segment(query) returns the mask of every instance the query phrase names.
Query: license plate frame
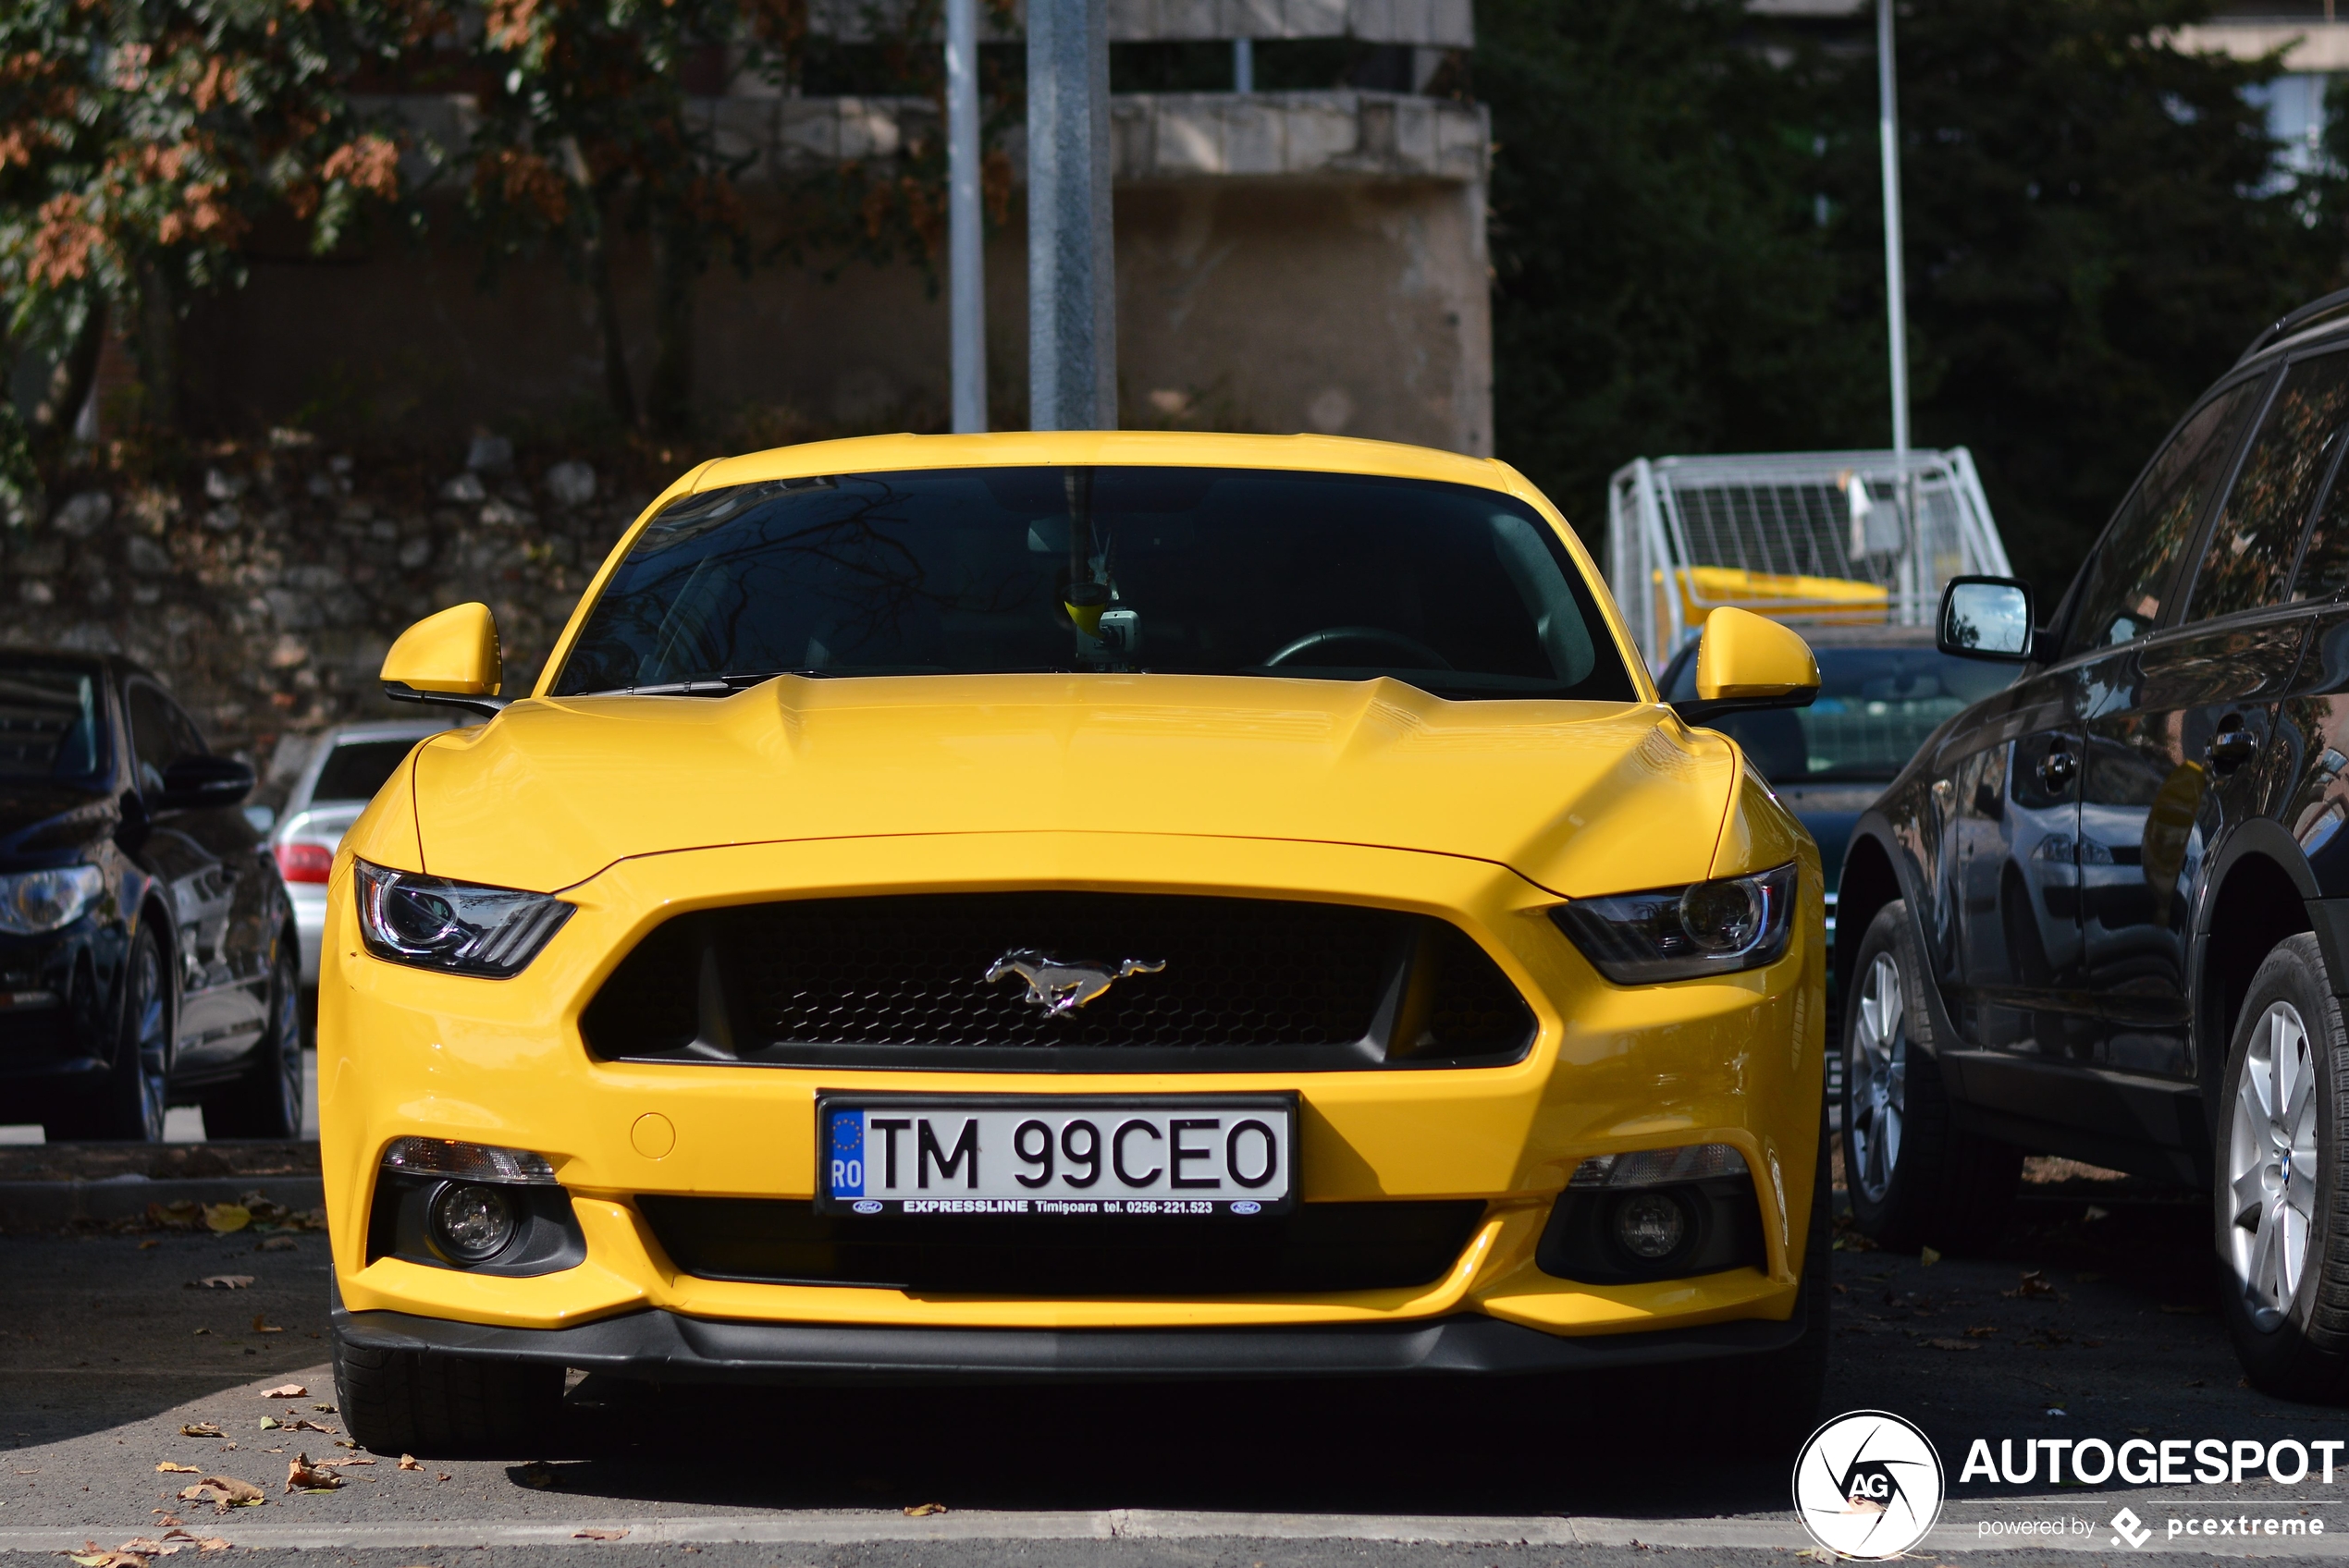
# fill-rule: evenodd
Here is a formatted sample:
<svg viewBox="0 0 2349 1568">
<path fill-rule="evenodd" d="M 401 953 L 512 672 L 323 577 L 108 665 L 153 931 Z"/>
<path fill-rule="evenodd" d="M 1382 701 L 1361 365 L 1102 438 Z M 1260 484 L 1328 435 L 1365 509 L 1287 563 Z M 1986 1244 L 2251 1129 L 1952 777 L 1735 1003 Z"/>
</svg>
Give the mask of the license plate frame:
<svg viewBox="0 0 2349 1568">
<path fill-rule="evenodd" d="M 960 1095 L 819 1090 L 816 1097 L 815 1209 L 818 1214 L 859 1218 L 924 1217 L 1114 1219 L 1141 1223 L 1179 1218 L 1243 1224 L 1288 1214 L 1300 1199 L 1297 1165 L 1300 1095 L 1294 1091 L 1149 1095 Z M 842 1170 L 849 1158 L 864 1158 L 868 1133 L 875 1114 L 898 1122 L 898 1183 L 889 1182 L 886 1154 L 869 1170 Z M 1039 1175 L 1042 1160 L 1012 1146 L 1029 1121 L 1042 1122 L 1050 1134 L 1052 1158 L 1042 1185 L 1028 1189 L 1016 1177 Z M 1079 1121 L 1092 1127 L 1093 1180 L 1080 1188 L 1060 1175 L 1061 1158 L 1080 1170 L 1088 1164 L 1068 1144 Z M 1268 1146 L 1278 1165 L 1253 1189 L 1244 1185 L 1248 1165 Z M 1156 1151 L 1153 1182 L 1138 1185 L 1118 1179 L 1146 1158 L 1145 1147 Z M 952 1169 L 957 1185 L 925 1190 L 903 1179 Z M 1183 1148 L 1184 1186 L 1174 1187 L 1165 1150 L 1172 1140 Z M 919 1128 L 927 1118 L 955 1118 L 978 1128 L 932 1126 L 927 1148 Z M 844 1117 L 856 1117 L 854 1153 L 844 1146 Z M 1154 1139 L 1125 1131 L 1137 1121 L 1154 1130 Z M 969 1137 L 968 1170 L 954 1155 Z M 1264 1129 L 1261 1138 L 1243 1130 L 1252 1121 Z M 1199 1184 L 1211 1170 L 1216 1185 Z"/>
</svg>

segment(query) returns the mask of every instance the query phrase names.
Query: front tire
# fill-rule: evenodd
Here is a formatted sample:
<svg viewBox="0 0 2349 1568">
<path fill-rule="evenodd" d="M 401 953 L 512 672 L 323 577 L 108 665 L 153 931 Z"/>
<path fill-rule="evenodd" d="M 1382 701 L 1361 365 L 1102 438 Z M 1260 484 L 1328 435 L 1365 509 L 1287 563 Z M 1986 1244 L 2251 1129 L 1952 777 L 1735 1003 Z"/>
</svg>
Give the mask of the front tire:
<svg viewBox="0 0 2349 1568">
<path fill-rule="evenodd" d="M 338 1328 L 330 1330 L 332 1361 L 340 1411 L 351 1437 L 365 1449 L 381 1455 L 414 1454 L 450 1457 L 520 1457 L 546 1452 L 555 1432 L 562 1403 L 564 1371 L 560 1366 L 510 1363 L 351 1345 Z"/>
<path fill-rule="evenodd" d="M 2249 1381 L 2272 1395 L 2305 1401 L 2339 1401 L 2349 1389 L 2349 1199 L 2338 1152 L 2344 1088 L 2349 1088 L 2349 1039 L 2314 936 L 2303 933 L 2277 945 L 2256 974 L 2236 1023 L 2225 1072 L 2215 1160 L 2214 1224 L 2219 1254 L 2227 1269 L 2221 1310 Z"/>
<path fill-rule="evenodd" d="M 301 1137 L 303 1116 L 303 1058 L 299 971 L 292 954 L 281 950 L 273 974 L 269 1009 L 263 1036 L 253 1048 L 251 1065 L 236 1080 L 205 1093 L 202 1103 L 206 1137 L 292 1141 Z"/>
<path fill-rule="evenodd" d="M 1855 1223 L 1864 1235 L 1891 1250 L 1912 1251 L 1928 1244 L 1947 1252 L 1981 1251 L 1996 1242 L 2004 1230 L 2020 1174 L 2022 1152 L 2012 1145 L 1972 1135 L 1953 1127 L 1923 989 L 1930 981 L 1913 949 L 1905 900 L 1894 900 L 1876 913 L 1862 940 L 1843 1011 L 1845 1061 L 1842 1116 L 1846 1182 Z"/>
<path fill-rule="evenodd" d="M 134 937 L 125 960 L 114 1051 L 103 1084 L 43 1114 L 44 1137 L 51 1141 L 95 1140 L 159 1142 L 163 1139 L 173 1036 L 173 1013 L 170 973 L 152 926 Z"/>
</svg>

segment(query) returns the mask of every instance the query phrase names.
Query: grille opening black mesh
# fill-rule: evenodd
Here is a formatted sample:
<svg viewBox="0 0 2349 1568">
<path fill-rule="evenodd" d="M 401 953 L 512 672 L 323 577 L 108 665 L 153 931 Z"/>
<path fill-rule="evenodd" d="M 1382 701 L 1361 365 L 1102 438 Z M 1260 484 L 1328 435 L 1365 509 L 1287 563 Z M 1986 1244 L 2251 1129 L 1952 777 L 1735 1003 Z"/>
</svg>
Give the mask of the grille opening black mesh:
<svg viewBox="0 0 2349 1568">
<path fill-rule="evenodd" d="M 973 1219 L 933 1217 L 863 1219 L 818 1215 L 810 1201 L 646 1195 L 636 1201 L 665 1254 L 685 1274 L 711 1280 L 858 1286 L 929 1292 L 1065 1296 L 1191 1297 L 1266 1292 L 1322 1292 L 1422 1286 L 1438 1280 L 1452 1268 L 1485 1213 L 1481 1199 L 1305 1204 L 1288 1217 L 1255 1220 Z"/>
<path fill-rule="evenodd" d="M 596 1055 L 613 1060 L 730 1060 L 787 1065 L 861 1065 L 1029 1071 L 1267 1071 L 1484 1063 L 1519 1058 L 1532 1039 L 1533 1017 L 1513 986 L 1474 940 L 1448 923 L 1390 911 L 1303 901 L 1055 891 L 998 894 L 930 894 L 784 901 L 686 913 L 659 925 L 621 964 L 583 1015 L 584 1036 Z M 1130 959 L 1142 966 L 1083 1006 L 1055 1016 L 1033 1002 L 1021 976 L 986 977 L 1005 955 L 1024 950 L 1116 968 Z"/>
</svg>

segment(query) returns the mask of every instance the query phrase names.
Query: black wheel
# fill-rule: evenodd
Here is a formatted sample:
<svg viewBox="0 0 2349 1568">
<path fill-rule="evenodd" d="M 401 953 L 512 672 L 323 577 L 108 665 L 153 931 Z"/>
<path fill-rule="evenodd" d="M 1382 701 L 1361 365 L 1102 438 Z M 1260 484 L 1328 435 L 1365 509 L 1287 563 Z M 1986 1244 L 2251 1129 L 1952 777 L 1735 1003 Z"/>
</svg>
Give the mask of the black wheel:
<svg viewBox="0 0 2349 1568">
<path fill-rule="evenodd" d="M 1934 1047 L 1930 1014 L 1922 998 L 1926 974 L 1915 955 L 1904 900 L 1894 900 L 1877 913 L 1863 937 L 1844 1002 L 1842 1136 L 1847 1186 L 1855 1224 L 1880 1245 L 1904 1251 L 1929 1244 L 1946 1252 L 1980 1251 L 1999 1238 L 2012 1205 L 2023 1157 L 2020 1148 L 1955 1130 Z"/>
<path fill-rule="evenodd" d="M 562 1403 L 564 1370 L 560 1366 L 498 1362 L 351 1345 L 338 1329 L 330 1330 L 331 1353 L 340 1411 L 351 1437 L 367 1450 L 387 1456 L 407 1453 L 441 1456 L 517 1457 L 546 1452 L 555 1431 Z"/>
<path fill-rule="evenodd" d="M 162 950 L 151 927 L 134 937 L 125 959 L 114 1049 L 103 1084 L 43 1111 L 44 1136 L 51 1141 L 93 1140 L 157 1142 L 163 1138 L 173 1038 L 171 984 Z"/>
<path fill-rule="evenodd" d="M 253 1048 L 249 1068 L 234 1081 L 205 1092 L 202 1104 L 207 1138 L 241 1138 L 289 1141 L 301 1138 L 302 1130 L 304 1059 L 302 1046 L 299 971 L 291 951 L 281 951 L 273 974 L 267 1020 L 262 1038 Z"/>
<path fill-rule="evenodd" d="M 2343 1085 L 2349 1082 L 2349 1039 L 2314 936 L 2302 933 L 2277 945 L 2257 972 L 2235 1025 L 2225 1070 L 2214 1160 L 2214 1216 L 2218 1252 L 2224 1266 L 2222 1313 L 2249 1380 L 2266 1392 L 2291 1399 L 2338 1402 L 2349 1389 L 2349 1201 L 2338 1154 Z"/>
</svg>

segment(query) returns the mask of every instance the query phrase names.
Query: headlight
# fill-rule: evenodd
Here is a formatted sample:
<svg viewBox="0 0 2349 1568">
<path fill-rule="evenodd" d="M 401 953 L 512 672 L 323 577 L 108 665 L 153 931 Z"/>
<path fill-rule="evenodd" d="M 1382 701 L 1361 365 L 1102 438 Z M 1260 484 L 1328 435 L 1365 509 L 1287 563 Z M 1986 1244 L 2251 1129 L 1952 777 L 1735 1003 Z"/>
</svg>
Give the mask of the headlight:
<svg viewBox="0 0 2349 1568">
<path fill-rule="evenodd" d="M 0 931 L 23 936 L 37 935 L 59 929 L 83 914 L 104 894 L 104 874 L 95 866 L 80 865 L 0 876 Z"/>
<path fill-rule="evenodd" d="M 1785 954 L 1797 889 L 1797 865 L 1790 864 L 1761 874 L 1641 892 L 1577 900 L 1551 911 L 1553 919 L 1600 972 L 1617 984 L 1636 985 L 1728 974 L 1767 965 Z"/>
<path fill-rule="evenodd" d="M 355 864 L 358 909 L 364 945 L 375 958 L 493 979 L 508 977 L 523 970 L 574 911 L 574 906 L 544 894 L 470 884 L 375 866 L 363 861 Z"/>
</svg>

